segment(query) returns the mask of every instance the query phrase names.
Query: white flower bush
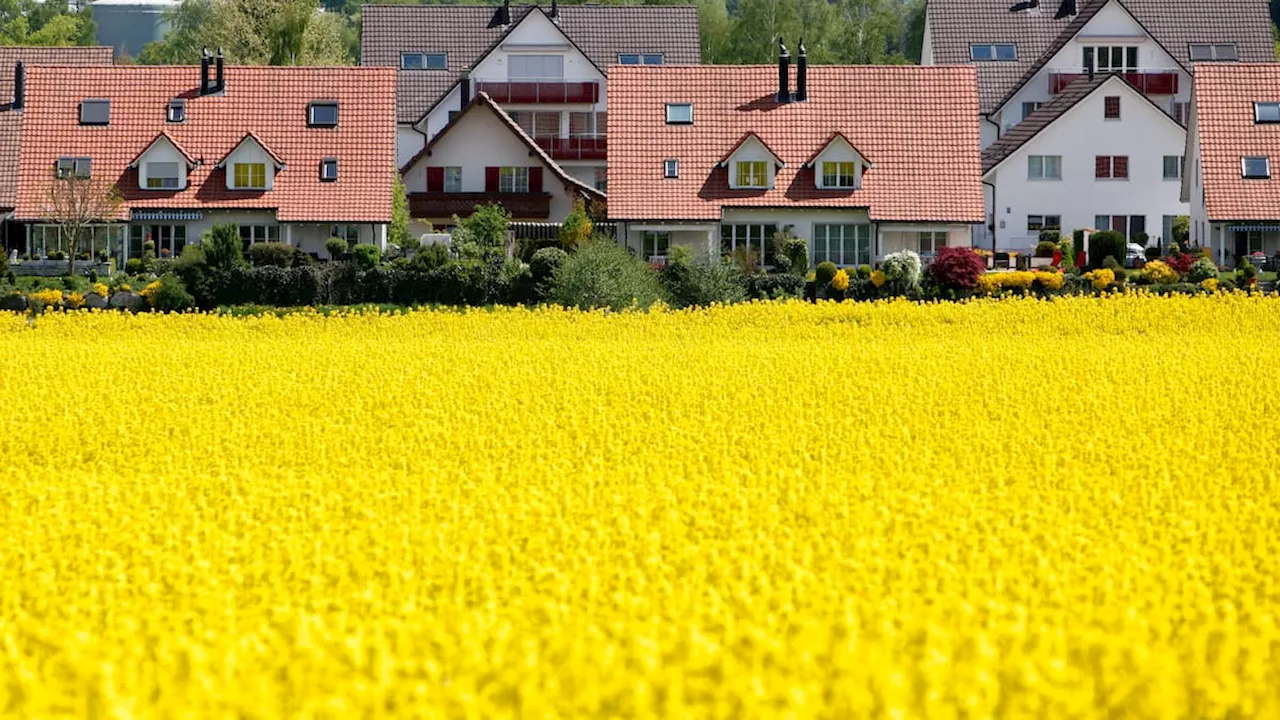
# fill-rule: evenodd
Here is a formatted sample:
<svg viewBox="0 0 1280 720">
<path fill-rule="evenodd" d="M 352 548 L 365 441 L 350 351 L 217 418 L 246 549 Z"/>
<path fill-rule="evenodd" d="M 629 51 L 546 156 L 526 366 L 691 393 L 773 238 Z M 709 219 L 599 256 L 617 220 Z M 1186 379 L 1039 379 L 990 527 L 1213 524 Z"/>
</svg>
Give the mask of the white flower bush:
<svg viewBox="0 0 1280 720">
<path fill-rule="evenodd" d="M 896 293 L 905 293 L 917 290 L 920 282 L 922 263 L 920 257 L 916 252 L 908 250 L 887 254 L 883 261 L 882 266 L 886 281 L 886 286 Z"/>
</svg>

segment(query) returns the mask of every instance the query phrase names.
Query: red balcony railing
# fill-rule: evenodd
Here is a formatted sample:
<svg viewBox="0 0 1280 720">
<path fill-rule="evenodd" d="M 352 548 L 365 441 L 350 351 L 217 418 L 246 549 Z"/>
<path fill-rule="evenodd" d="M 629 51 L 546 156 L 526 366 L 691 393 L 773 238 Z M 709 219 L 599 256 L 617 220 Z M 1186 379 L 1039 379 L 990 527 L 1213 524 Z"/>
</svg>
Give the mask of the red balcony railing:
<svg viewBox="0 0 1280 720">
<path fill-rule="evenodd" d="M 499 103 L 537 104 L 542 103 L 597 103 L 600 98 L 600 86 L 597 80 L 522 80 L 505 81 L 479 80 L 476 84 L 476 90 L 485 92 Z"/>
<path fill-rule="evenodd" d="M 555 160 L 605 160 L 607 155 L 607 145 L 605 136 L 587 136 L 583 137 L 560 138 L 556 137 L 536 137 L 535 141 Z"/>
<path fill-rule="evenodd" d="M 551 195 L 546 193 L 521 193 L 481 192 L 461 193 L 422 192 L 408 194 L 410 216 L 417 218 L 449 218 L 455 215 L 466 217 L 472 215 L 476 206 L 496 202 L 508 210 L 514 219 L 545 220 L 550 216 Z"/>
<path fill-rule="evenodd" d="M 1148 95 L 1176 95 L 1179 89 L 1179 74 L 1175 69 L 1151 69 L 1119 74 L 1141 93 Z M 1049 76 L 1050 94 L 1059 94 L 1074 82 L 1088 77 L 1087 71 L 1071 72 L 1052 71 Z"/>
</svg>

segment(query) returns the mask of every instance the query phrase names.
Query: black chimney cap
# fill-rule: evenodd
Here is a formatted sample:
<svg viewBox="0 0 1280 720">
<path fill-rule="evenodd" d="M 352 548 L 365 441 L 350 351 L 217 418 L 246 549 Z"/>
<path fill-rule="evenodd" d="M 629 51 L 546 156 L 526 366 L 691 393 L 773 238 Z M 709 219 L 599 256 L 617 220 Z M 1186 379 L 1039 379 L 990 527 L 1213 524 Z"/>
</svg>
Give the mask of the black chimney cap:
<svg viewBox="0 0 1280 720">
<path fill-rule="evenodd" d="M 1060 20 L 1068 17 L 1077 15 L 1077 5 L 1076 0 L 1062 0 L 1058 10 L 1054 17 L 1055 20 Z"/>
<path fill-rule="evenodd" d="M 503 4 L 497 8 L 494 14 L 488 24 L 486 29 L 490 29 L 504 27 L 510 24 L 510 13 L 509 0 L 504 0 Z"/>
</svg>

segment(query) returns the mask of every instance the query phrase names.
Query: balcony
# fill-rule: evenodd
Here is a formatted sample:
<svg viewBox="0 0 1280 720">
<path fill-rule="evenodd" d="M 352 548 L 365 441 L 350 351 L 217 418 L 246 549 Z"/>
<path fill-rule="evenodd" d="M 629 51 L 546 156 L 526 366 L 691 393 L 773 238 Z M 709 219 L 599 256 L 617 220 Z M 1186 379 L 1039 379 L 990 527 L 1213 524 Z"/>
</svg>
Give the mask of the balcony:
<svg viewBox="0 0 1280 720">
<path fill-rule="evenodd" d="M 597 136 L 583 136 L 566 138 L 554 137 L 535 137 L 535 142 L 545 150 L 555 160 L 606 160 L 607 146 L 605 135 Z"/>
<path fill-rule="evenodd" d="M 495 202 L 500 204 L 510 212 L 514 219 L 535 220 L 546 220 L 550 214 L 551 195 L 546 193 L 516 193 L 482 192 L 458 193 L 421 192 L 408 194 L 410 216 L 417 218 L 449 218 L 455 215 L 466 217 L 472 215 L 476 206 Z"/>
<path fill-rule="evenodd" d="M 1144 69 L 1133 72 L 1120 73 L 1121 76 L 1140 92 L 1146 95 L 1177 95 L 1179 88 L 1179 72 L 1175 69 L 1159 68 L 1157 69 Z M 1050 93 L 1056 95 L 1062 92 L 1074 82 L 1088 77 L 1087 70 L 1079 71 L 1051 71 L 1049 77 Z"/>
<path fill-rule="evenodd" d="M 488 93 L 499 104 L 583 103 L 592 104 L 599 102 L 600 96 L 600 84 L 597 80 L 533 79 L 519 79 L 515 80 L 477 80 L 476 91 Z"/>
</svg>

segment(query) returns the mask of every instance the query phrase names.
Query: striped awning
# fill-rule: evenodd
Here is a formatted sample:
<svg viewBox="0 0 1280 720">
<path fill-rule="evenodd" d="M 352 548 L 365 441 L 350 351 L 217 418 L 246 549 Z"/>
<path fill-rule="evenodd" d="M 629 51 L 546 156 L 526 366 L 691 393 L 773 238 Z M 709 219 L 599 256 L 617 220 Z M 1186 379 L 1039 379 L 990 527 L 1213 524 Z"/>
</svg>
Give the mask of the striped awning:
<svg viewBox="0 0 1280 720">
<path fill-rule="evenodd" d="M 198 211 L 166 210 L 154 211 L 135 210 L 131 212 L 131 220 L 138 221 L 194 221 L 202 219 L 202 213 Z"/>
<path fill-rule="evenodd" d="M 1238 231 L 1280 231 L 1280 224 L 1251 224 L 1247 225 L 1234 225 L 1228 226 L 1228 230 L 1233 232 Z"/>
</svg>

